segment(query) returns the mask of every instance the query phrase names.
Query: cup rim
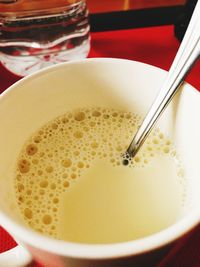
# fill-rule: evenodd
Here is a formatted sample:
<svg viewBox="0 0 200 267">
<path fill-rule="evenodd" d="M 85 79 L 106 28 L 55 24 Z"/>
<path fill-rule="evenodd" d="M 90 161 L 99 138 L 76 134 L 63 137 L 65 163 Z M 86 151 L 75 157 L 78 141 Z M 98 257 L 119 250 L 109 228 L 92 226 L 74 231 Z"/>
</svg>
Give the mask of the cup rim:
<svg viewBox="0 0 200 267">
<path fill-rule="evenodd" d="M 102 244 L 89 244 L 75 243 L 54 239 L 43 235 L 26 226 L 23 226 L 13 220 L 1 210 L 0 213 L 0 220 L 3 227 L 12 235 L 23 243 L 58 255 L 67 256 L 74 258 L 91 259 L 108 259 L 131 256 L 145 253 L 164 246 L 172 242 L 186 234 L 194 228 L 200 221 L 200 210 L 196 208 L 188 215 L 179 221 L 157 233 L 135 240 L 120 243 Z M 0 98 L 7 96 L 8 93 L 22 84 L 44 74 L 49 73 L 70 64 L 84 64 L 88 62 L 114 62 L 112 61 L 126 62 L 143 65 L 146 69 L 154 69 L 161 73 L 166 73 L 166 71 L 157 67 L 144 63 L 125 59 L 107 58 L 91 58 L 89 59 L 77 60 L 61 63 L 38 71 L 28 76 L 23 78 L 12 85 L 1 94 Z M 192 90 L 199 97 L 199 92 L 193 87 L 188 84 L 187 83 L 188 89 Z"/>
<path fill-rule="evenodd" d="M 200 218 L 200 213 L 198 209 L 186 218 L 159 232 L 143 238 L 126 242 L 106 244 L 87 244 L 75 243 L 54 239 L 43 235 L 38 233 L 30 228 L 21 225 L 13 221 L 0 210 L 0 218 L 2 225 L 13 237 L 22 242 L 22 244 L 53 253 L 54 254 L 73 258 L 88 259 L 115 259 L 117 258 L 133 256 L 149 252 L 156 249 L 163 247 L 173 242 L 187 234 L 197 226 L 199 222 Z"/>
</svg>

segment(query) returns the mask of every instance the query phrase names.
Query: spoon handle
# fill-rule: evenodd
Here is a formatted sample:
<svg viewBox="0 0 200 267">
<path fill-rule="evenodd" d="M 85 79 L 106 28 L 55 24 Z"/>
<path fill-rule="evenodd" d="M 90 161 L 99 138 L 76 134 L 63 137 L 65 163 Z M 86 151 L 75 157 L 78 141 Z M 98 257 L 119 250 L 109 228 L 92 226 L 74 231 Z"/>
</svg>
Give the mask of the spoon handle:
<svg viewBox="0 0 200 267">
<path fill-rule="evenodd" d="M 127 152 L 130 157 L 134 157 L 142 145 L 158 119 L 168 105 L 179 88 L 180 88 L 184 81 L 184 79 L 200 55 L 200 0 L 199 0 L 196 5 L 194 12 L 187 30 L 179 49 L 160 91 L 147 114 L 128 148 L 126 154 Z"/>
</svg>

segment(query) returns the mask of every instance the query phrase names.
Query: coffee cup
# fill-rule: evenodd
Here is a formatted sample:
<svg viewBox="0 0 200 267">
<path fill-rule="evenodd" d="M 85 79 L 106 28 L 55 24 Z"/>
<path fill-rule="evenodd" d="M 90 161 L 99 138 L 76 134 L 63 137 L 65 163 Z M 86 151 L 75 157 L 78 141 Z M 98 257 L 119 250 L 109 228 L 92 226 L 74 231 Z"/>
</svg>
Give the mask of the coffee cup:
<svg viewBox="0 0 200 267">
<path fill-rule="evenodd" d="M 19 216 L 13 184 L 13 174 L 19 151 L 29 136 L 47 122 L 69 111 L 87 106 L 109 108 L 113 108 L 136 113 L 144 117 L 157 94 L 167 73 L 161 69 L 142 63 L 127 60 L 98 58 L 100 59 L 89 59 L 60 64 L 43 70 L 20 80 L 5 91 L 0 97 L 0 121 L 1 125 L 0 138 L 0 175 L 0 223 L 18 243 L 17 247 L 0 255 L 0 266 L 24 266 L 34 259 L 47 267 L 80 266 L 138 266 L 155 266 L 177 241 L 192 230 L 200 222 L 200 211 L 199 207 L 200 193 L 200 186 L 198 157 L 200 128 L 195 119 L 200 109 L 200 96 L 196 89 L 186 83 L 179 91 L 157 124 L 160 130 L 174 142 L 177 152 L 180 156 L 184 171 L 186 192 L 184 206 L 176 221 L 166 228 L 147 236 L 125 242 L 97 244 L 78 243 L 54 239 L 37 232 L 26 226 Z"/>
</svg>

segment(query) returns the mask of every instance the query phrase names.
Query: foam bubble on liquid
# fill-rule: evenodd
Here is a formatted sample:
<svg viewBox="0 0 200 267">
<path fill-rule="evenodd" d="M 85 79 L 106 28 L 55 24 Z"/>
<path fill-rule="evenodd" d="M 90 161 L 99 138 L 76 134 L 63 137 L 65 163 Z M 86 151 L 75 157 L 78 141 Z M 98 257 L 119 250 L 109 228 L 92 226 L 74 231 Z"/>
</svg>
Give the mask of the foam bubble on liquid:
<svg viewBox="0 0 200 267">
<path fill-rule="evenodd" d="M 71 113 L 67 113 L 59 117 L 45 125 L 34 134 L 30 138 L 25 144 L 19 156 L 16 166 L 16 173 L 15 186 L 16 196 L 21 213 L 26 223 L 37 231 L 53 237 L 57 237 L 57 226 L 59 205 L 62 194 L 71 188 L 91 165 L 94 160 L 99 159 L 103 159 L 110 163 L 114 167 L 122 164 L 121 157 L 122 153 L 126 150 L 141 121 L 139 116 L 132 113 L 103 108 L 87 108 L 78 110 Z M 151 162 L 152 158 L 161 155 L 173 158 L 180 163 L 175 150 L 171 141 L 166 138 L 157 128 L 149 137 L 147 141 L 134 159 L 130 161 L 129 168 L 143 168 Z M 184 172 L 182 168 L 177 168 L 177 177 L 182 181 L 184 177 Z"/>
</svg>

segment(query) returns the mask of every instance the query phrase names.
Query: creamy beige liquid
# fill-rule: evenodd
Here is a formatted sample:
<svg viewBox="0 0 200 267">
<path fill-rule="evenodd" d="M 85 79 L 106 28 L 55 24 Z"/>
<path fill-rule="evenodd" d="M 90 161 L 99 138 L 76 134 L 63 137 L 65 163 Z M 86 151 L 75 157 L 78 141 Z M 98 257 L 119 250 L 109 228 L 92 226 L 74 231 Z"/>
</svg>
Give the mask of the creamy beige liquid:
<svg viewBox="0 0 200 267">
<path fill-rule="evenodd" d="M 127 147 L 140 122 L 139 116 L 124 112 L 99 108 L 97 109 L 84 109 L 66 114 L 50 122 L 37 131 L 26 143 L 19 156 L 16 169 L 15 187 L 19 208 L 26 223 L 32 228 L 49 236 L 68 241 L 84 243 L 108 243 L 121 242 L 143 237 L 159 231 L 173 224 L 177 219 L 183 206 L 185 189 L 183 185 L 184 175 L 183 170 L 172 143 L 158 129 L 154 131 L 142 149 L 129 166 L 122 166 L 121 154 Z"/>
</svg>

